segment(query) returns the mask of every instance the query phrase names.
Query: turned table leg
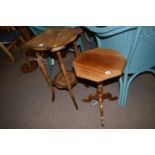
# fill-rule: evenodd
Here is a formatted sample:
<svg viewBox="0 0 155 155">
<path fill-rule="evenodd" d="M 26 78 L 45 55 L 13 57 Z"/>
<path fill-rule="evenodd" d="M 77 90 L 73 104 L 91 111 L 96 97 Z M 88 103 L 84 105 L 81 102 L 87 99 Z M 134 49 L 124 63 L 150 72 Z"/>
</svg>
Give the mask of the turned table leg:
<svg viewBox="0 0 155 155">
<path fill-rule="evenodd" d="M 105 99 L 109 99 L 109 100 L 113 101 L 119 98 L 115 96 L 111 96 L 113 95 L 110 93 L 103 93 L 103 87 L 102 82 L 101 82 L 97 84 L 97 90 L 95 94 L 92 94 L 87 97 L 87 98 L 81 100 L 84 102 L 91 102 L 93 100 L 97 100 L 99 104 L 101 119 L 101 123 L 103 127 L 104 125 L 104 109 L 103 102 Z"/>
<path fill-rule="evenodd" d="M 104 97 L 102 96 L 104 96 L 103 91 L 103 87 L 102 83 L 99 83 L 97 86 L 97 93 L 99 104 L 100 109 L 101 121 L 101 125 L 104 126 L 104 112 L 103 101 Z"/>
</svg>

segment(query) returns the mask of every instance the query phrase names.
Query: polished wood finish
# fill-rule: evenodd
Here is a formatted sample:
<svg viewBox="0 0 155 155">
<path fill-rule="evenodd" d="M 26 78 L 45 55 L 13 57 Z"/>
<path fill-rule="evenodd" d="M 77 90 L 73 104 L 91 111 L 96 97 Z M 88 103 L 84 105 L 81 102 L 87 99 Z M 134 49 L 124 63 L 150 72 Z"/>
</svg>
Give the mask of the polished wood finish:
<svg viewBox="0 0 155 155">
<path fill-rule="evenodd" d="M 96 48 L 85 52 L 81 55 L 79 57 L 78 56 L 74 62 L 73 60 L 73 65 L 76 73 L 79 77 L 88 79 L 93 81 L 98 82 L 115 77 L 121 75 L 125 62 L 125 60 L 123 56 L 115 51 L 111 49 L 108 49 Z"/>
<path fill-rule="evenodd" d="M 101 125 L 104 126 L 104 110 L 103 105 L 104 107 L 103 102 L 105 99 L 108 99 L 112 101 L 117 99 L 119 98 L 115 96 L 113 97 L 111 93 L 103 93 L 103 87 L 102 83 L 98 83 L 97 86 L 97 92 L 94 94 L 89 95 L 86 99 L 82 99 L 83 102 L 91 102 L 93 100 L 97 100 L 99 104 L 101 119 Z"/>
<path fill-rule="evenodd" d="M 102 97 L 102 100 L 108 99 L 112 101 L 116 100 L 119 98 L 116 96 L 113 97 L 111 93 L 109 91 L 108 93 L 104 93 Z M 95 94 L 91 94 L 86 98 L 81 100 L 84 102 L 90 102 L 95 99 L 96 100 L 98 100 L 98 96 L 96 92 Z"/>
<path fill-rule="evenodd" d="M 86 51 L 73 60 L 73 64 L 75 72 L 78 77 L 93 81 L 97 83 L 97 92 L 94 94 L 89 95 L 86 99 L 83 99 L 84 102 L 89 102 L 92 100 L 98 100 L 100 110 L 101 120 L 101 124 L 103 127 L 104 123 L 104 112 L 103 101 L 108 98 L 108 99 L 112 100 L 116 100 L 118 98 L 116 97 L 112 97 L 111 93 L 109 93 L 103 94 L 103 86 L 102 82 L 105 80 L 113 78 L 121 75 L 126 62 L 126 59 L 120 54 L 118 52 L 111 49 L 93 48 L 95 49 L 93 49 Z"/>
<path fill-rule="evenodd" d="M 70 81 L 64 64 L 63 61 L 61 53 L 61 50 L 66 48 L 67 45 L 72 43 L 74 48 L 74 51 L 76 56 L 79 55 L 79 52 L 77 47 L 76 40 L 79 34 L 83 32 L 82 31 L 80 28 L 50 28 L 36 36 L 26 44 L 29 48 L 33 49 L 33 50 L 42 52 L 43 53 L 48 51 L 46 50 L 50 50 L 51 52 L 55 52 L 57 56 L 59 64 L 61 68 L 62 73 L 66 82 L 67 89 L 69 90 L 69 93 L 73 101 L 75 108 L 78 109 L 78 108 L 74 95 L 72 91 L 71 81 Z M 54 87 L 53 89 L 54 84 L 50 79 L 48 74 L 43 65 L 41 61 L 38 61 L 38 63 L 47 82 L 52 92 L 52 100 L 54 101 L 55 96 Z M 37 56 L 37 58 L 41 59 L 40 55 L 36 54 Z M 54 80 L 56 80 L 55 78 Z"/>
</svg>

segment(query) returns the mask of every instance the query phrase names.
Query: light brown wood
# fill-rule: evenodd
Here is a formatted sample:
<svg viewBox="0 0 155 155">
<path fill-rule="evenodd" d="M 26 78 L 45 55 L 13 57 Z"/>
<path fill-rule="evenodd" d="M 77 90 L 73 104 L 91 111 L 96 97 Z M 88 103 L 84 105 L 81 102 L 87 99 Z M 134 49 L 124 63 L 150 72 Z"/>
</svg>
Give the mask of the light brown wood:
<svg viewBox="0 0 155 155">
<path fill-rule="evenodd" d="M 55 94 L 54 87 L 52 86 L 52 82 L 49 75 L 45 65 L 43 61 L 42 55 L 37 52 L 36 53 L 37 61 L 41 71 L 43 73 L 44 77 L 46 80 L 48 84 L 51 91 L 52 96 L 52 100 L 53 102 L 55 98 Z"/>
<path fill-rule="evenodd" d="M 68 87 L 66 83 L 65 79 L 62 73 L 61 72 L 56 75 L 55 76 L 53 80 L 53 86 L 57 87 L 59 89 L 68 89 Z M 78 82 L 75 76 L 75 74 L 71 71 L 67 71 L 67 76 L 70 82 L 72 89 L 73 87 L 74 86 L 78 83 Z"/>
<path fill-rule="evenodd" d="M 122 72 L 124 65 L 126 61 L 124 57 L 117 52 L 113 50 L 109 49 L 106 49 L 96 48 L 85 52 L 78 57 L 73 61 L 73 65 L 77 76 L 82 77 L 80 78 L 85 78 L 92 81 L 98 82 L 118 76 L 122 74 Z"/>
<path fill-rule="evenodd" d="M 74 95 L 72 91 L 71 84 L 67 75 L 67 73 L 62 59 L 61 52 L 59 51 L 56 52 L 58 60 L 58 61 L 60 65 L 61 69 L 62 72 L 67 85 L 69 92 L 74 104 L 76 109 L 78 109 L 78 108 Z"/>
<path fill-rule="evenodd" d="M 79 34 L 83 32 L 82 31 L 80 28 L 50 28 L 36 36 L 29 41 L 28 41 L 26 45 L 30 48 L 36 51 L 47 52 L 47 50 L 50 50 L 51 52 L 55 52 L 57 56 L 59 64 L 61 68 L 62 73 L 66 82 L 67 88 L 69 91 L 69 93 L 73 101 L 75 108 L 78 109 L 78 108 L 74 95 L 72 91 L 71 81 L 69 80 L 67 72 L 64 64 L 62 58 L 61 54 L 61 50 L 66 48 L 67 45 L 73 43 L 74 47 L 74 51 L 76 56 L 78 55 L 78 51 L 76 43 L 76 40 Z M 44 75 L 46 77 L 46 75 L 48 76 L 48 79 L 46 78 L 48 81 L 49 77 L 45 72 L 42 72 Z M 51 84 L 54 86 L 54 83 Z M 50 88 L 50 85 L 49 86 Z"/>
<path fill-rule="evenodd" d="M 126 62 L 126 59 L 120 54 L 118 52 L 111 49 L 96 48 L 94 49 L 93 49 L 86 51 L 73 60 L 73 64 L 75 72 L 78 77 L 93 81 L 97 83 L 97 92 L 94 94 L 90 95 L 85 99 L 82 100 L 85 102 L 89 102 L 93 100 L 97 100 L 99 104 L 101 119 L 101 124 L 103 127 L 104 123 L 104 108 L 103 101 L 106 99 L 114 100 L 119 99 L 115 96 L 116 97 L 112 97 L 111 93 L 109 93 L 103 94 L 103 87 L 102 82 L 105 80 L 113 78 L 117 76 L 121 75 Z"/>
<path fill-rule="evenodd" d="M 28 43 L 27 41 L 27 46 L 35 50 L 51 50 L 53 52 L 60 50 L 66 47 L 66 45 L 67 45 L 75 40 L 76 40 L 77 36 L 81 33 L 82 33 L 82 30 L 79 28 L 49 28 L 40 34 L 34 37 Z"/>
</svg>

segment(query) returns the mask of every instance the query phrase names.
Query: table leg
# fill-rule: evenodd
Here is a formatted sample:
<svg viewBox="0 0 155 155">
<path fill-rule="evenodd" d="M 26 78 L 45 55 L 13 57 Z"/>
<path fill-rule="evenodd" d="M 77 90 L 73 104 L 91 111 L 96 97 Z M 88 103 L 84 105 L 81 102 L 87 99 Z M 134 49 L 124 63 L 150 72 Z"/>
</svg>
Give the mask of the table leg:
<svg viewBox="0 0 155 155">
<path fill-rule="evenodd" d="M 81 53 L 78 48 L 77 43 L 75 40 L 73 43 L 74 50 L 76 57 L 81 54 Z"/>
<path fill-rule="evenodd" d="M 48 84 L 52 94 L 52 100 L 53 102 L 55 98 L 55 94 L 54 87 L 52 86 L 52 82 L 49 75 L 44 63 L 42 59 L 42 56 L 37 52 L 35 53 L 37 57 L 37 61 L 41 71 L 43 73 L 44 77 L 46 80 Z"/>
<path fill-rule="evenodd" d="M 68 78 L 66 70 L 62 59 L 61 52 L 59 51 L 56 52 L 57 54 L 58 61 L 62 71 L 62 73 L 64 77 L 67 84 L 68 89 L 71 97 L 75 106 L 75 107 L 78 111 L 78 107 L 74 96 L 72 90 L 70 82 Z"/>
<path fill-rule="evenodd" d="M 97 93 L 99 104 L 100 109 L 101 121 L 101 125 L 104 126 L 104 113 L 103 100 L 103 87 L 102 83 L 99 83 L 97 86 Z"/>
</svg>

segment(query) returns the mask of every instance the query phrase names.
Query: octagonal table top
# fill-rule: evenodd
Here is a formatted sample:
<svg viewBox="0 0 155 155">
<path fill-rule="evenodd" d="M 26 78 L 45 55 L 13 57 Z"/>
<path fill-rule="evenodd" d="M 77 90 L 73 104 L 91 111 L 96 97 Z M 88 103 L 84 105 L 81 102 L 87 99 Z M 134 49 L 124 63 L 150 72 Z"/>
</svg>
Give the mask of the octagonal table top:
<svg viewBox="0 0 155 155">
<path fill-rule="evenodd" d="M 60 50 L 65 48 L 66 46 L 67 45 L 75 40 L 76 40 L 77 36 L 81 33 L 82 33 L 82 30 L 79 28 L 48 28 L 48 29 L 38 35 L 34 37 L 29 41 L 26 44 L 26 46 L 32 49 L 41 51 L 42 50 L 51 50 L 52 52 Z"/>
</svg>

